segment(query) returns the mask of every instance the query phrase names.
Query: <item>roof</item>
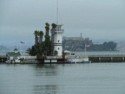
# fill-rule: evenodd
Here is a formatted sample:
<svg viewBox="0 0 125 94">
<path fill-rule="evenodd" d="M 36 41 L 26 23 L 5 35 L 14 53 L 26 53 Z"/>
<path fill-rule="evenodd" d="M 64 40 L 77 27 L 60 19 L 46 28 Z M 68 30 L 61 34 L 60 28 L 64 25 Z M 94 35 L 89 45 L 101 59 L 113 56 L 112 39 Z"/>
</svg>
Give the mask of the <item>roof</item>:
<svg viewBox="0 0 125 94">
<path fill-rule="evenodd" d="M 70 51 L 66 50 L 65 49 L 64 53 L 72 53 Z"/>
<path fill-rule="evenodd" d="M 12 56 L 21 56 L 20 52 L 15 52 L 17 53 L 13 52 L 8 52 L 7 55 Z"/>
<path fill-rule="evenodd" d="M 81 37 L 63 37 L 64 40 L 83 40 L 83 38 Z"/>
</svg>

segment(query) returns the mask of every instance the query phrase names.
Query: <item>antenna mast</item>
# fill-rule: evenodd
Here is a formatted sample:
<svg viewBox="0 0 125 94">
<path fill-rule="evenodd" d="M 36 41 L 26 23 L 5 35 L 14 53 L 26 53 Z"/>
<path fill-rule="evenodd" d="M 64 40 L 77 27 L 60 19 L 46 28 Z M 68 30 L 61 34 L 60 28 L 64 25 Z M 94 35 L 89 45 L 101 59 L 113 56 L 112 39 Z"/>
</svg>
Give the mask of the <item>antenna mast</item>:
<svg viewBox="0 0 125 94">
<path fill-rule="evenodd" d="M 59 12 L 58 5 L 58 0 L 57 1 L 57 26 L 58 24 L 58 10 Z"/>
</svg>

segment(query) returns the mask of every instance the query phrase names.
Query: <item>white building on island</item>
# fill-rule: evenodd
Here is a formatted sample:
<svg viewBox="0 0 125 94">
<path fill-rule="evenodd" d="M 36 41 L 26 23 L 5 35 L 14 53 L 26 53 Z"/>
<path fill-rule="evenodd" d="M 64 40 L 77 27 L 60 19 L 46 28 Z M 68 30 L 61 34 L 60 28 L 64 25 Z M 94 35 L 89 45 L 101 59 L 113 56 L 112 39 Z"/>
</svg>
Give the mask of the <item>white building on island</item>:
<svg viewBox="0 0 125 94">
<path fill-rule="evenodd" d="M 20 58 L 21 60 L 20 56 L 21 58 L 21 54 L 18 50 L 18 49 L 15 48 L 14 51 L 10 52 L 9 51 L 6 55 L 7 59 L 6 63 L 20 63 Z"/>
</svg>

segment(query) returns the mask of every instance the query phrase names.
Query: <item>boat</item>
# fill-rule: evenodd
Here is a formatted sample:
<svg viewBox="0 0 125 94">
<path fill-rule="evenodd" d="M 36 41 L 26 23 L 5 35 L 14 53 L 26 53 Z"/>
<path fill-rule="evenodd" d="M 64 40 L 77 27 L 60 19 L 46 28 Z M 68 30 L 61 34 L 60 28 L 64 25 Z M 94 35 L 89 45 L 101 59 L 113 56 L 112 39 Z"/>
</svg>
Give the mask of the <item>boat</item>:
<svg viewBox="0 0 125 94">
<path fill-rule="evenodd" d="M 66 62 L 70 63 L 74 63 L 72 64 L 77 63 L 91 63 L 91 62 L 87 56 L 79 56 L 77 55 L 76 57 L 75 53 L 71 52 L 66 50 L 67 51 L 64 51 L 65 56 L 66 60 Z"/>
<path fill-rule="evenodd" d="M 88 57 L 84 57 L 76 56 L 75 57 L 71 57 L 67 58 L 67 62 L 70 63 L 74 63 L 72 64 L 79 63 L 91 63 Z"/>
</svg>

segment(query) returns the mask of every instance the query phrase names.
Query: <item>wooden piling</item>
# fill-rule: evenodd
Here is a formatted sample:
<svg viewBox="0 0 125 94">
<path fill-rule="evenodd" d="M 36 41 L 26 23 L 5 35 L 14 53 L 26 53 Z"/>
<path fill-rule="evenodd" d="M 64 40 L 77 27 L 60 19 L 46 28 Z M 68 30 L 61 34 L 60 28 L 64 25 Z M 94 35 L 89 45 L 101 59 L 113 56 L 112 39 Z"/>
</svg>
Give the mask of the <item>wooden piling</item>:
<svg viewBox="0 0 125 94">
<path fill-rule="evenodd" d="M 93 62 L 101 62 L 99 63 L 104 62 L 125 62 L 125 55 L 90 55 L 89 58 L 90 61 Z"/>
</svg>

